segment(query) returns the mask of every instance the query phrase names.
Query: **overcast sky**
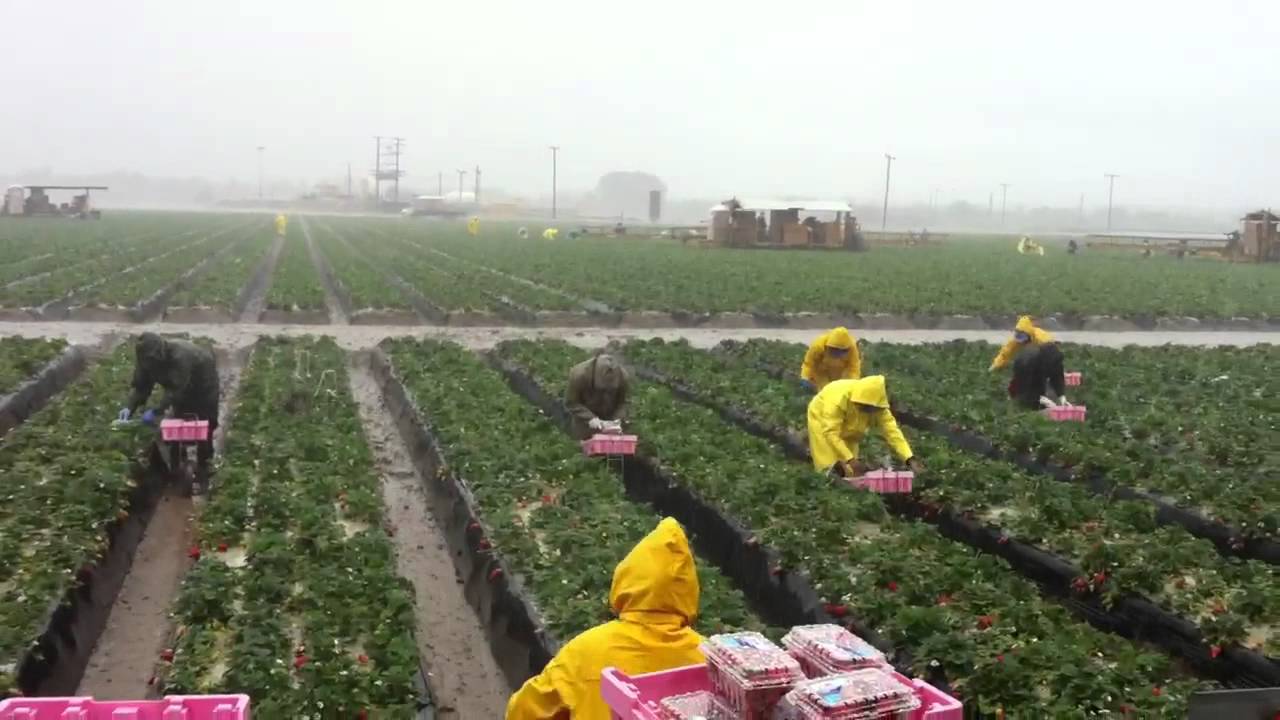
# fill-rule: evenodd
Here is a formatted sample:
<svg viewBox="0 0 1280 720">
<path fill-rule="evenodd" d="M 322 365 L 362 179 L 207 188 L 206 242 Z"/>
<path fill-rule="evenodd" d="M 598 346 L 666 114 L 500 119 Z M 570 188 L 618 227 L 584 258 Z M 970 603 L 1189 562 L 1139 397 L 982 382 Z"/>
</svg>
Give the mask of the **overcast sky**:
<svg viewBox="0 0 1280 720">
<path fill-rule="evenodd" d="M 0 111 L 0 173 L 42 166 L 69 173 L 118 170 L 254 180 L 256 146 L 264 144 L 267 176 L 314 180 L 343 177 L 349 160 L 358 176 L 371 167 L 375 133 L 407 136 L 406 167 L 415 186 L 434 186 L 436 171 L 483 166 L 486 186 L 537 195 L 550 185 L 550 143 L 559 144 L 561 187 L 586 188 L 608 169 L 650 170 L 666 180 L 673 195 L 708 197 L 790 193 L 877 199 L 884 188 L 884 152 L 894 153 L 894 200 L 925 200 L 936 187 L 943 202 L 965 199 L 985 204 L 988 192 L 1010 182 L 1010 204 L 1105 204 L 1105 172 L 1117 172 L 1116 203 L 1237 207 L 1280 201 L 1280 34 L 1273 2 L 948 2 L 728 2 L 700 0 L 486 2 L 482 0 L 255 0 L 248 2 L 165 0 L 73 0 L 55 3 L 0 0 L 0 67 L 6 68 Z"/>
</svg>

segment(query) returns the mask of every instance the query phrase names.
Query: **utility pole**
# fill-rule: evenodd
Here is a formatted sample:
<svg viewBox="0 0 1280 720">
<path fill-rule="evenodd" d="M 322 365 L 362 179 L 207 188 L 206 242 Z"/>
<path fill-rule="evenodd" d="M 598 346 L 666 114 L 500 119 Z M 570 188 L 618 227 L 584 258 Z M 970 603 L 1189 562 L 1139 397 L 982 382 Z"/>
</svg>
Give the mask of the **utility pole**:
<svg viewBox="0 0 1280 720">
<path fill-rule="evenodd" d="M 464 177 L 467 173 L 467 171 L 459 169 L 461 170 L 457 170 L 458 176 L 458 202 L 462 202 L 463 185 Z"/>
<path fill-rule="evenodd" d="M 897 158 L 885 152 L 886 164 L 886 178 L 883 209 L 882 212 L 882 233 L 885 231 L 887 223 L 887 212 L 890 184 L 891 169 L 892 161 Z"/>
<path fill-rule="evenodd" d="M 548 146 L 552 152 L 553 165 L 552 184 L 552 212 L 551 216 L 553 220 L 557 217 L 557 159 L 559 146 L 555 145 Z"/>
<path fill-rule="evenodd" d="M 1078 215 L 1078 221 L 1083 228 L 1084 218 L 1084 195 L 1085 194 L 1081 193 L 1079 198 Z"/>
<path fill-rule="evenodd" d="M 395 142 L 394 149 L 394 169 L 395 175 L 394 179 L 393 200 L 397 205 L 399 200 L 399 180 L 402 174 L 400 168 L 401 147 L 403 142 L 403 138 L 397 137 L 393 139 Z"/>
<path fill-rule="evenodd" d="M 1112 229 L 1112 212 L 1113 208 L 1114 180 L 1119 175 L 1112 173 L 1105 173 L 1104 176 L 1109 179 L 1108 209 L 1107 216 L 1107 223 L 1106 228 L 1108 232 Z"/>
<path fill-rule="evenodd" d="M 443 197 L 443 172 L 439 170 L 438 175 L 438 191 L 437 195 L 440 197 Z"/>
<path fill-rule="evenodd" d="M 258 185 L 257 194 L 260 202 L 263 198 L 263 153 L 265 149 L 265 146 L 257 145 Z"/>
<path fill-rule="evenodd" d="M 380 184 L 382 175 L 381 168 L 381 147 L 382 136 L 375 136 L 375 202 L 374 209 L 380 208 L 381 204 Z"/>
<path fill-rule="evenodd" d="M 474 171 L 474 192 L 473 190 L 474 199 L 477 204 L 480 202 L 481 180 L 481 168 L 477 165 Z"/>
<path fill-rule="evenodd" d="M 350 199 L 352 195 L 352 182 L 351 163 L 348 161 L 347 166 L 346 193 L 348 199 Z"/>
<path fill-rule="evenodd" d="M 988 216 L 990 217 L 993 213 L 993 202 L 994 194 L 992 190 L 989 193 Z"/>
<path fill-rule="evenodd" d="M 1002 191 L 1002 202 L 1001 225 L 1002 229 L 1005 225 L 1005 223 L 1007 204 L 1007 190 L 1010 184 L 1006 183 L 1001 183 Z"/>
</svg>

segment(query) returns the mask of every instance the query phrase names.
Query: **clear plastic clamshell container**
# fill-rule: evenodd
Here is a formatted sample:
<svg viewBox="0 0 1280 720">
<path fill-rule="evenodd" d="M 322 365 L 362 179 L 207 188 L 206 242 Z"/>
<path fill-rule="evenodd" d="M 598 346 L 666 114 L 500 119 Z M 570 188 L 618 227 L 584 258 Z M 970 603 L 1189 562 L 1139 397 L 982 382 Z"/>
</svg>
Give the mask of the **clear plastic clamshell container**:
<svg viewBox="0 0 1280 720">
<path fill-rule="evenodd" d="M 783 646 L 798 661 L 808 677 L 813 678 L 847 672 L 868 667 L 877 667 L 886 664 L 886 658 L 879 650 L 843 627 L 832 624 L 794 626 L 782 640 Z"/>
<path fill-rule="evenodd" d="M 767 720 L 778 702 L 796 683 L 806 678 L 798 662 L 786 652 L 759 633 L 742 632 L 712 636 L 700 647 L 707 658 L 708 673 L 713 689 L 742 720 Z"/>
<path fill-rule="evenodd" d="M 737 716 L 723 701 L 707 690 L 663 698 L 659 704 L 660 720 L 736 720 Z"/>
<path fill-rule="evenodd" d="M 890 672 L 877 668 L 865 668 L 855 671 L 806 681 L 797 685 L 779 702 L 779 710 L 775 717 L 781 720 L 908 720 L 922 703 L 909 686 L 903 685 Z"/>
</svg>

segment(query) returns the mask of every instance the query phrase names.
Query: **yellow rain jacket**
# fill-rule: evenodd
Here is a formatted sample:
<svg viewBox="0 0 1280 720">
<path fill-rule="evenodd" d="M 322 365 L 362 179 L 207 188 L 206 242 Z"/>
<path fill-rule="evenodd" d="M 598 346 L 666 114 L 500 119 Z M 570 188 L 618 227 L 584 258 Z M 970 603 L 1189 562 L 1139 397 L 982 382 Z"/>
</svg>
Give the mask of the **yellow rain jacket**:
<svg viewBox="0 0 1280 720">
<path fill-rule="evenodd" d="M 278 236 L 283 236 L 286 234 L 287 224 L 287 220 L 286 216 L 282 214 L 278 214 L 275 219 L 274 223 L 276 232 Z"/>
<path fill-rule="evenodd" d="M 470 236 L 474 237 L 479 234 L 480 224 L 480 219 L 474 215 L 468 220 L 467 227 L 467 231 Z"/>
<path fill-rule="evenodd" d="M 559 230 L 556 228 L 546 228 L 541 236 L 545 239 L 552 240 L 557 239 Z"/>
<path fill-rule="evenodd" d="M 615 567 L 609 601 L 618 619 L 585 631 L 567 643 L 538 676 L 530 679 L 509 699 L 506 720 L 541 720 L 545 719 L 608 720 L 611 713 L 599 694 L 602 669 L 612 666 L 632 675 L 652 672 L 706 662 L 698 647 L 703 638 L 690 627 L 699 606 L 699 585 L 694 562 L 684 531 L 674 519 L 665 518 Z"/>
<path fill-rule="evenodd" d="M 869 429 L 874 426 L 900 461 L 906 461 L 914 455 L 890 410 L 884 375 L 874 375 L 859 379 L 836 380 L 830 383 L 812 399 L 808 407 L 807 422 L 811 454 L 815 468 L 825 471 L 837 463 L 857 460 L 859 453 L 859 445 Z M 857 404 L 871 405 L 881 409 L 876 412 L 864 412 Z"/>
<path fill-rule="evenodd" d="M 846 328 L 838 327 L 814 339 L 805 355 L 802 365 L 800 375 L 802 379 L 810 381 L 819 391 L 832 381 L 842 379 L 858 379 L 861 375 L 861 363 L 859 351 L 855 340 Z M 844 348 L 850 351 L 842 357 L 832 356 L 825 352 L 827 347 Z"/>
<path fill-rule="evenodd" d="M 1053 337 L 1050 333 L 1035 326 L 1031 316 L 1025 315 L 1020 317 L 1015 326 L 1015 331 L 1027 334 L 1030 339 L 1025 346 L 1039 346 L 1053 342 Z M 1016 338 L 1011 338 L 1003 346 L 994 359 L 989 369 L 993 371 L 1006 367 L 1009 363 L 1024 346 L 1024 343 L 1019 343 Z"/>
</svg>

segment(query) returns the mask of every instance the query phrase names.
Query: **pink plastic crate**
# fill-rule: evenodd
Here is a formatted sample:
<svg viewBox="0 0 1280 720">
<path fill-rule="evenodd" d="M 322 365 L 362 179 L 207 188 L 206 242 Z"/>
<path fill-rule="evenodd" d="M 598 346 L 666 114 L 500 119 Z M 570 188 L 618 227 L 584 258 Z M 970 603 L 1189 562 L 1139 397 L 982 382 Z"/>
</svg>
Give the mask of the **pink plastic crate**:
<svg viewBox="0 0 1280 720">
<path fill-rule="evenodd" d="M 657 703 L 665 697 L 712 689 L 706 665 L 695 665 L 654 673 L 630 676 L 614 668 L 605 668 L 601 680 L 601 692 L 614 720 L 661 720 Z M 893 676 L 904 684 L 910 685 L 921 700 L 921 707 L 914 711 L 910 720 L 963 720 L 963 704 L 920 679 L 909 679 L 894 671 Z"/>
<path fill-rule="evenodd" d="M 194 442 L 207 440 L 209 433 L 209 422 L 204 420 L 163 419 L 160 426 L 163 440 L 167 442 Z"/>
<path fill-rule="evenodd" d="M 1046 408 L 1042 410 L 1043 415 L 1049 419 L 1054 421 L 1065 422 L 1084 422 L 1086 418 L 1087 410 L 1085 406 L 1057 406 L 1059 407 Z"/>
<path fill-rule="evenodd" d="M 1081 372 L 1066 372 L 1064 375 L 1065 386 L 1079 386 L 1082 384 L 1083 376 Z"/>
<path fill-rule="evenodd" d="M 610 455 L 614 456 L 623 455 L 634 456 L 639 436 L 607 433 L 601 433 L 581 442 L 584 454 L 590 456 Z"/>
<path fill-rule="evenodd" d="M 875 470 L 854 478 L 849 479 L 849 483 L 855 487 L 864 488 L 873 492 L 885 494 L 894 493 L 911 493 L 913 487 L 914 473 L 910 471 Z"/>
<path fill-rule="evenodd" d="M 92 697 L 22 698 L 0 701 L 0 720 L 250 720 L 250 698 L 246 695 L 212 695 L 208 696 L 167 696 L 161 700 L 147 701 L 95 701 Z"/>
</svg>

